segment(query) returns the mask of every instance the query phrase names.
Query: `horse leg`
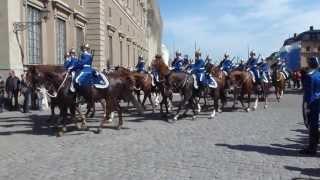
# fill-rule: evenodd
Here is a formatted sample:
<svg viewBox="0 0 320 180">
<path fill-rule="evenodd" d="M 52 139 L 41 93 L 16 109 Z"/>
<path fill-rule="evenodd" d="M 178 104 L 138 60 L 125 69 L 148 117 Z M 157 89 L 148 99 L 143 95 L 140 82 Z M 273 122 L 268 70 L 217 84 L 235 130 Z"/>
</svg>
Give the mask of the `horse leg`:
<svg viewBox="0 0 320 180">
<path fill-rule="evenodd" d="M 238 95 L 237 91 L 239 91 L 235 88 L 233 89 L 234 93 L 233 91 L 234 96 L 233 100 L 233 104 L 232 108 L 235 109 L 236 107 L 236 106 Z"/>
<path fill-rule="evenodd" d="M 122 110 L 122 109 L 119 104 L 117 104 L 117 108 L 118 116 L 119 119 L 118 124 L 116 128 L 118 129 L 116 130 L 120 130 L 123 125 Z"/>
<path fill-rule="evenodd" d="M 141 103 L 143 108 L 145 109 L 143 110 L 146 110 L 145 103 L 147 98 L 149 97 L 150 93 L 146 93 L 145 91 L 144 95 L 142 103 Z M 149 100 L 150 100 L 150 99 L 149 98 Z"/>
<path fill-rule="evenodd" d="M 247 99 L 248 104 L 248 107 L 246 109 L 247 112 L 250 112 L 251 102 L 251 94 L 249 91 L 248 96 L 248 101 Z"/>
<path fill-rule="evenodd" d="M 158 106 L 159 104 L 159 96 L 156 92 L 155 95 L 156 96 L 155 99 L 155 106 Z"/>
<path fill-rule="evenodd" d="M 150 103 L 152 107 L 152 111 L 154 114 L 155 110 L 155 106 L 152 100 L 151 92 L 150 94 L 149 92 L 148 98 Z"/>
<path fill-rule="evenodd" d="M 217 110 L 218 112 L 219 106 L 219 93 L 218 89 L 214 89 L 212 93 L 211 92 L 214 102 L 214 107 L 212 112 L 209 118 L 210 119 L 214 118 L 216 114 Z"/>
<path fill-rule="evenodd" d="M 180 109 L 181 111 L 182 106 L 184 106 L 186 102 L 186 98 L 184 96 L 183 100 L 179 103 L 178 109 L 173 119 L 175 121 L 177 121 L 179 117 Z"/>
<path fill-rule="evenodd" d="M 259 101 L 259 96 L 260 95 L 256 94 L 254 108 L 253 106 L 253 110 L 257 110 Z"/>
</svg>

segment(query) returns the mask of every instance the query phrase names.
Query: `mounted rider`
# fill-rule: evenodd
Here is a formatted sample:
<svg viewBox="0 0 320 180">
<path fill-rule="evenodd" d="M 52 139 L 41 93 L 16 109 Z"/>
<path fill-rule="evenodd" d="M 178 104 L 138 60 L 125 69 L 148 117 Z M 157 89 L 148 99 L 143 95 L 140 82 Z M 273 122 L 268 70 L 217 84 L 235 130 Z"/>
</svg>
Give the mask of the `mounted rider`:
<svg viewBox="0 0 320 180">
<path fill-rule="evenodd" d="M 271 78 L 270 67 L 267 61 L 267 59 L 261 58 L 261 62 L 262 61 L 259 65 L 259 70 L 261 77 L 262 80 L 267 83 L 271 82 Z"/>
<path fill-rule="evenodd" d="M 71 92 L 75 92 L 74 83 L 75 76 L 77 71 L 79 71 L 81 69 L 78 57 L 76 55 L 76 50 L 73 48 L 71 48 L 69 52 L 68 54 L 67 52 L 65 59 L 66 59 L 64 63 L 64 68 L 69 72 L 67 73 L 71 74 L 72 80 L 72 82 L 70 86 L 70 90 Z"/>
<path fill-rule="evenodd" d="M 136 66 L 136 71 L 139 73 L 146 73 L 145 67 L 145 63 L 144 59 L 142 55 L 141 54 L 138 58 L 138 62 Z"/>
<path fill-rule="evenodd" d="M 237 67 L 237 69 L 241 70 L 245 70 L 246 69 L 244 61 L 243 57 L 242 59 L 241 57 L 240 62 Z"/>
<path fill-rule="evenodd" d="M 251 74 L 253 78 L 253 82 L 255 83 L 259 83 L 260 78 L 259 73 L 257 68 L 258 60 L 256 57 L 256 55 L 254 51 L 251 51 L 250 53 L 250 57 L 247 62 L 246 65 L 247 69 Z"/>
<path fill-rule="evenodd" d="M 207 86 L 211 88 L 215 88 L 217 87 L 217 83 L 216 82 L 213 78 L 210 73 L 206 73 L 205 70 L 205 62 L 202 58 L 201 60 L 201 53 L 199 50 L 195 52 L 195 62 L 192 66 L 192 71 L 190 72 L 196 76 L 196 79 L 197 85 L 194 86 L 197 88 L 199 83 L 201 86 Z"/>
<path fill-rule="evenodd" d="M 276 63 L 276 67 L 279 71 L 283 73 L 285 77 L 285 79 L 288 79 L 289 77 L 289 73 L 286 67 L 286 63 L 285 61 L 280 59 L 281 58 L 278 58 Z"/>
<path fill-rule="evenodd" d="M 156 86 L 157 85 L 155 84 L 160 82 L 160 75 L 159 71 L 155 69 L 152 67 L 151 68 L 152 83 L 152 86 Z M 162 56 L 161 55 L 157 55 L 156 54 L 155 59 L 162 59 Z"/>
<path fill-rule="evenodd" d="M 80 71 L 79 75 L 76 78 L 76 82 L 77 86 L 82 87 L 90 86 L 94 85 L 96 88 L 103 89 L 108 87 L 109 83 L 107 79 L 103 74 L 98 72 L 92 68 L 93 56 L 89 51 L 90 51 L 90 48 L 88 43 L 81 47 L 82 53 L 80 56 L 79 64 L 81 68 Z"/>
<path fill-rule="evenodd" d="M 184 55 L 183 62 L 183 66 L 186 67 L 190 64 L 189 57 L 188 55 Z"/>
<path fill-rule="evenodd" d="M 183 59 L 180 51 L 177 51 L 176 54 L 176 56 L 174 60 L 171 64 L 172 68 L 173 66 L 173 71 L 178 72 L 182 71 L 182 68 L 184 63 L 184 59 Z"/>
<path fill-rule="evenodd" d="M 229 74 L 233 67 L 233 63 L 232 60 L 229 59 L 229 55 L 230 54 L 226 53 L 224 54 L 224 58 L 219 65 L 220 69 L 227 75 Z"/>
</svg>

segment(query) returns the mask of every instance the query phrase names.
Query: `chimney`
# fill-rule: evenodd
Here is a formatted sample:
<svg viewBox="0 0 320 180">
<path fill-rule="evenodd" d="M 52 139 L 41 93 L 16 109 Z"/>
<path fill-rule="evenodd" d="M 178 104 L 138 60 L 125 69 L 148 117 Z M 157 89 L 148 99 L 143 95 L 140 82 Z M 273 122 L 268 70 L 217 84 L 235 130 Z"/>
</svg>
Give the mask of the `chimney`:
<svg viewBox="0 0 320 180">
<path fill-rule="evenodd" d="M 314 29 L 314 27 L 312 26 L 310 26 L 310 31 L 313 31 Z"/>
<path fill-rule="evenodd" d="M 297 36 L 297 33 L 294 33 L 294 38 L 298 37 Z"/>
</svg>

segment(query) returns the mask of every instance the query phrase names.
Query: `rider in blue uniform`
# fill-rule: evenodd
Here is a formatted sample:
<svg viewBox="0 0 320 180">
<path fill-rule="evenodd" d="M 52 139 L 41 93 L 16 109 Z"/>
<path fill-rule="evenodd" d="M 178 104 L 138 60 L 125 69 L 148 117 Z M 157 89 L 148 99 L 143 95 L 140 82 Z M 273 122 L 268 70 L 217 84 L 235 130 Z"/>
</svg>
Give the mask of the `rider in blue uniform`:
<svg viewBox="0 0 320 180">
<path fill-rule="evenodd" d="M 219 68 L 227 74 L 229 74 L 233 67 L 233 63 L 229 58 L 229 54 L 227 53 L 225 53 L 224 58 L 221 62 L 219 66 L 221 67 Z"/>
<path fill-rule="evenodd" d="M 200 51 L 196 51 L 195 56 L 195 63 L 192 65 L 192 69 L 191 73 L 196 75 L 196 79 L 198 83 L 199 84 L 203 86 L 208 86 L 212 88 L 216 88 L 217 85 L 215 81 L 211 75 L 207 73 L 205 73 L 205 62 L 202 58 L 201 60 L 201 53 Z"/>
<path fill-rule="evenodd" d="M 76 80 L 77 85 L 82 86 L 91 86 L 93 83 L 92 78 L 93 80 L 93 72 L 92 65 L 93 57 L 91 53 L 89 52 L 90 48 L 88 44 L 85 44 L 82 48 L 82 54 L 80 55 L 80 59 L 79 63 L 81 68 L 80 73 L 77 77 Z"/>
<path fill-rule="evenodd" d="M 277 60 L 277 66 L 278 70 L 279 70 L 284 73 L 286 79 L 290 78 L 289 77 L 289 72 L 287 71 L 286 64 L 285 60 L 281 60 L 279 57 Z"/>
<path fill-rule="evenodd" d="M 310 69 L 308 73 L 302 78 L 304 93 L 304 100 L 307 104 L 307 116 L 309 123 L 309 143 L 308 147 L 300 151 L 301 154 L 310 155 L 316 155 L 317 151 L 317 147 L 319 142 L 319 116 L 320 108 L 319 110 L 320 104 L 320 81 L 319 62 L 318 58 L 315 57 L 309 58 L 307 62 Z"/>
<path fill-rule="evenodd" d="M 239 70 L 245 70 L 246 69 L 244 61 L 243 57 L 242 59 L 241 57 L 240 62 L 237 67 Z"/>
<path fill-rule="evenodd" d="M 256 57 L 256 56 L 255 52 L 251 51 L 250 53 L 250 57 L 247 62 L 246 65 L 249 71 L 250 71 L 253 73 L 255 80 L 253 80 L 257 83 L 258 83 L 260 78 L 259 73 L 257 68 L 258 60 Z"/>
<path fill-rule="evenodd" d="M 138 58 L 138 62 L 136 66 L 136 71 L 139 73 L 146 73 L 145 66 L 145 62 L 142 56 L 140 55 Z"/>
<path fill-rule="evenodd" d="M 262 61 L 260 65 L 259 64 L 259 69 L 261 76 L 264 81 L 271 82 L 270 66 L 269 65 L 267 62 L 267 60 L 263 58 L 261 58 Z"/>
<path fill-rule="evenodd" d="M 66 57 L 66 60 L 64 64 L 64 67 L 70 74 L 71 72 L 72 82 L 70 86 L 70 90 L 73 92 L 75 92 L 74 85 L 74 79 L 77 72 L 81 67 L 80 66 L 78 57 L 76 56 L 76 52 L 74 48 L 71 48 L 69 52 Z"/>
<path fill-rule="evenodd" d="M 183 66 L 186 67 L 188 66 L 190 62 L 189 63 L 189 59 L 188 55 L 184 55 L 183 62 Z"/>
<path fill-rule="evenodd" d="M 182 69 L 184 62 L 184 60 L 181 55 L 181 52 L 177 51 L 176 54 L 176 56 L 174 60 L 171 65 L 173 67 L 173 71 L 178 72 L 180 72 Z"/>
</svg>

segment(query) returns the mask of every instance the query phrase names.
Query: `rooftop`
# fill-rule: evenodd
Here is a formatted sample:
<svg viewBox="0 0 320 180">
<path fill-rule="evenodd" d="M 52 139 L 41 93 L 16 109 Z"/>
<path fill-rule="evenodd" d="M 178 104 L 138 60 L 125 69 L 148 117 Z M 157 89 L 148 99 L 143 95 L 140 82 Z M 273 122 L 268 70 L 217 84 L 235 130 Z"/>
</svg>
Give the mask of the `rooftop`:
<svg viewBox="0 0 320 180">
<path fill-rule="evenodd" d="M 286 40 L 285 39 L 284 46 L 289 45 L 296 42 L 301 41 L 320 41 L 320 28 L 319 30 L 315 30 L 312 25 L 311 27 L 310 25 L 310 29 L 307 31 L 301 33 L 297 35 L 295 32 L 294 36 Z"/>
</svg>

